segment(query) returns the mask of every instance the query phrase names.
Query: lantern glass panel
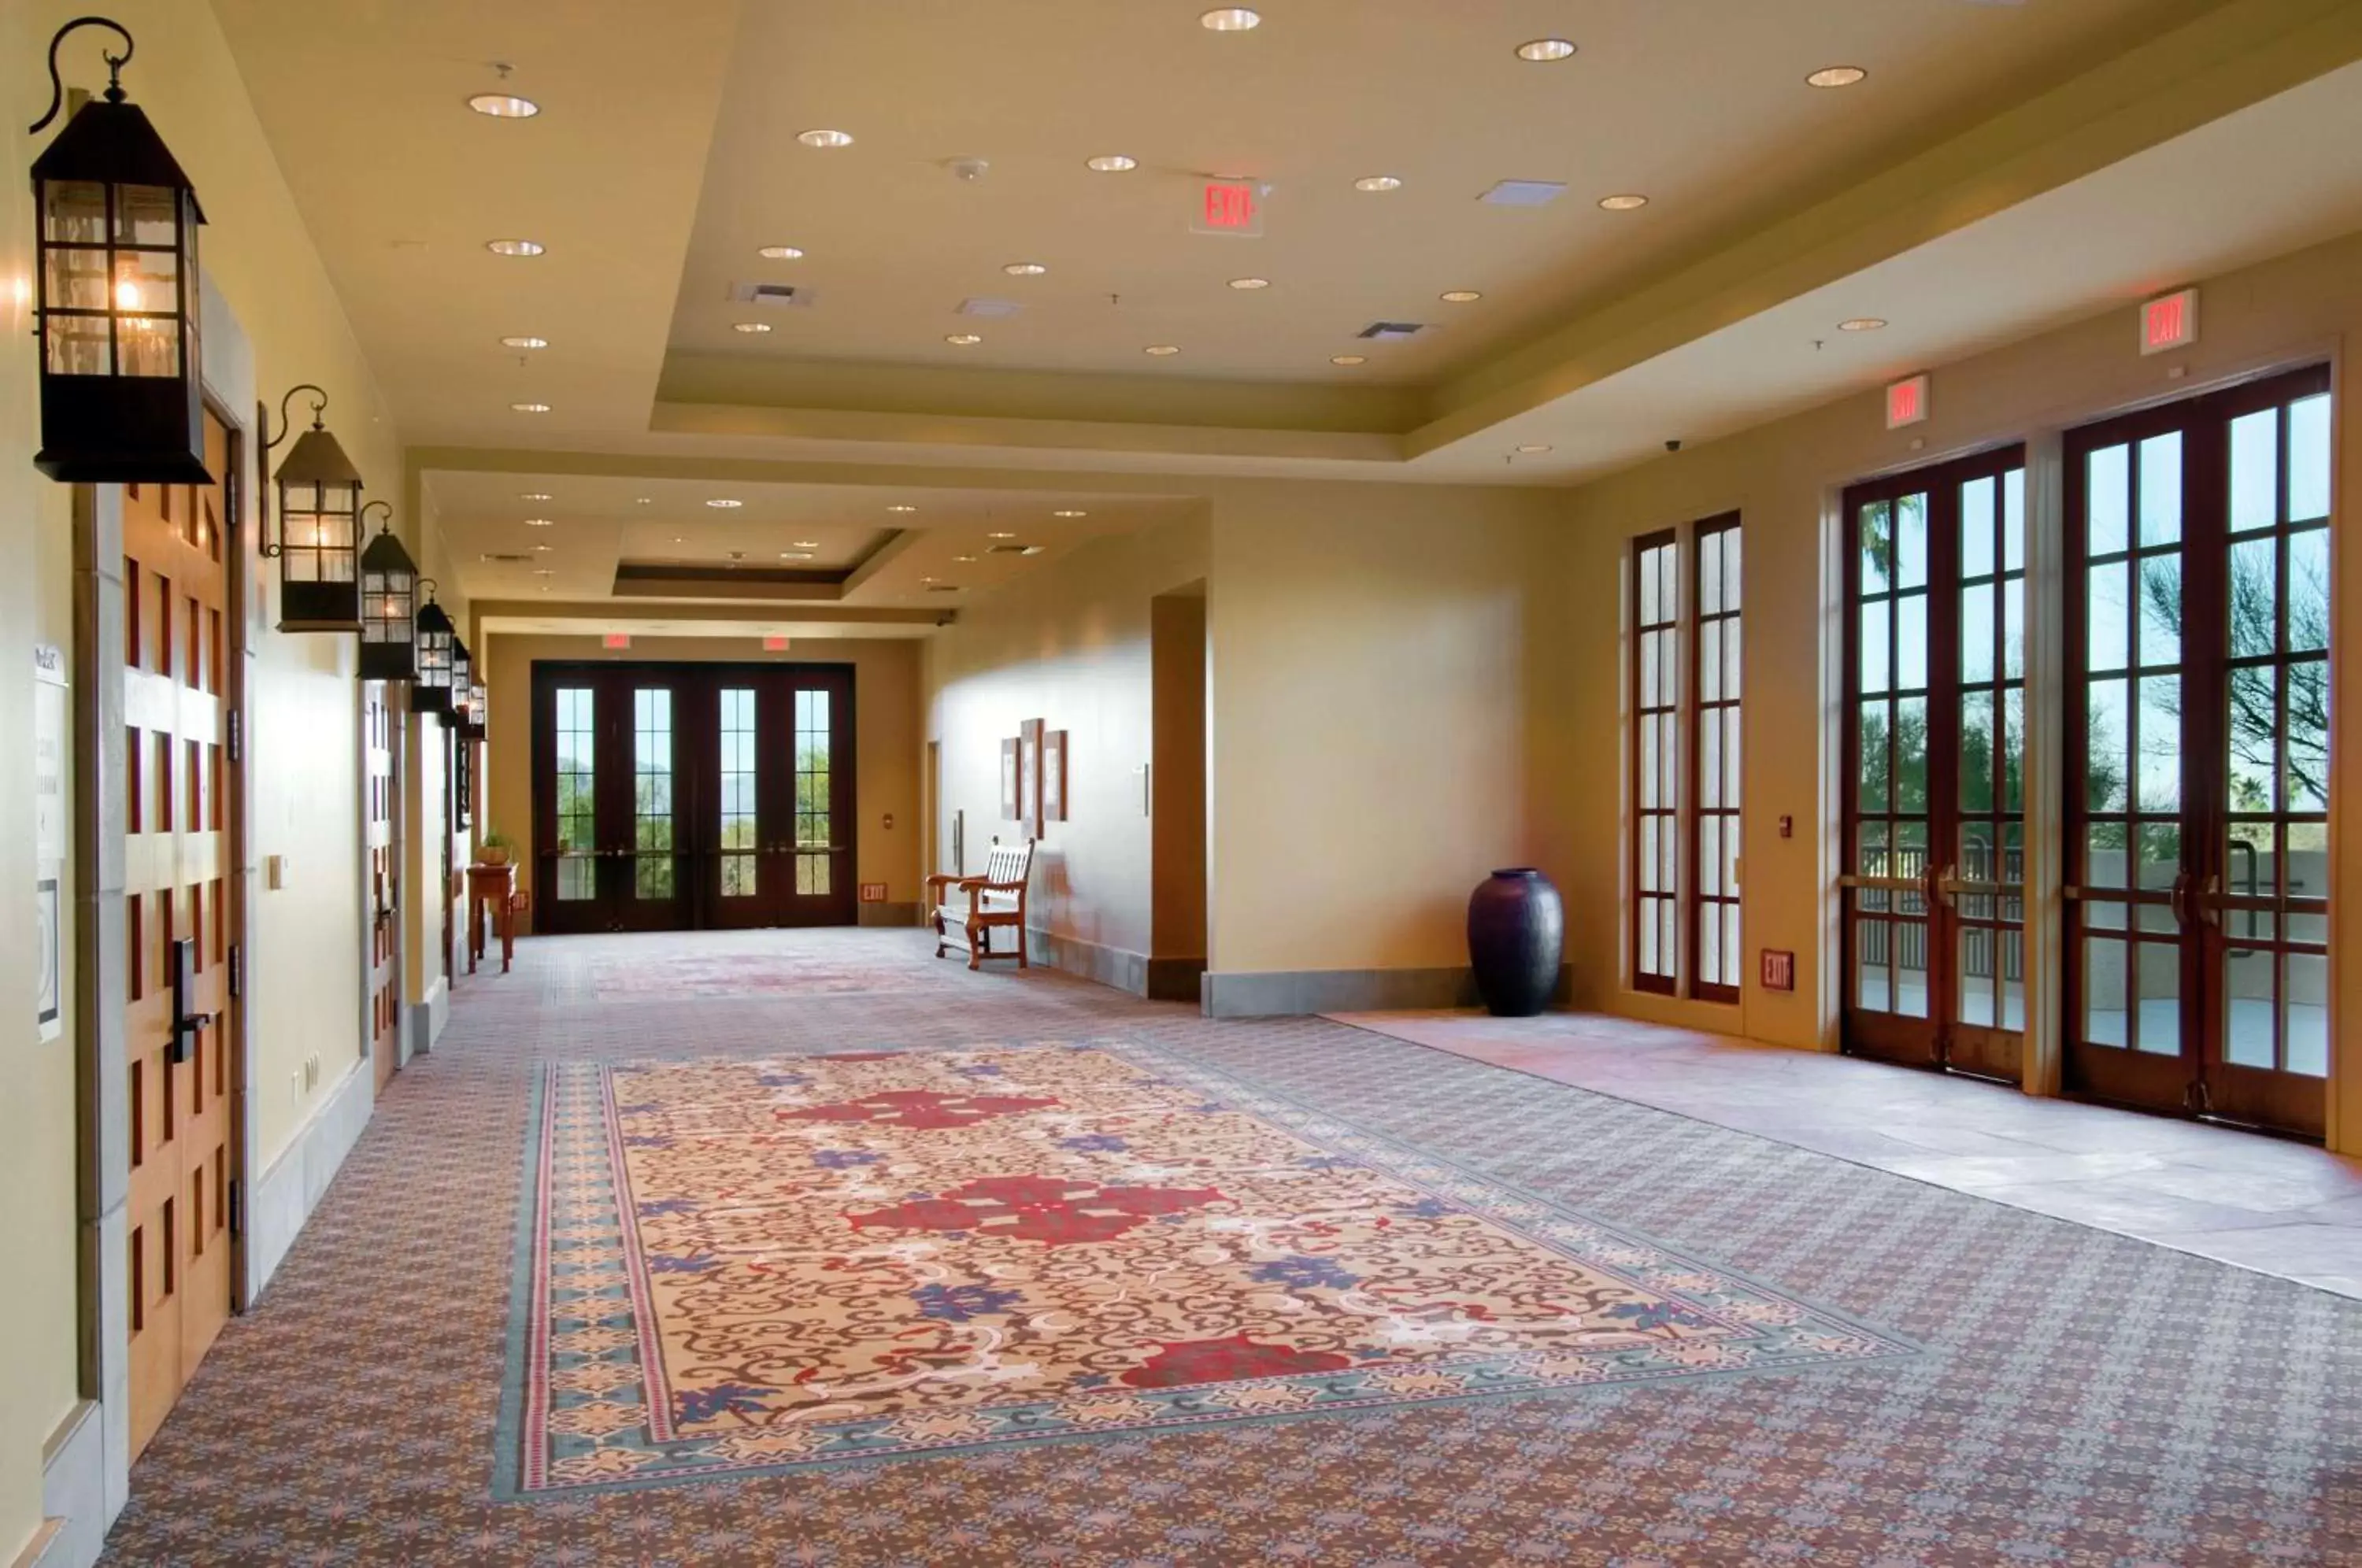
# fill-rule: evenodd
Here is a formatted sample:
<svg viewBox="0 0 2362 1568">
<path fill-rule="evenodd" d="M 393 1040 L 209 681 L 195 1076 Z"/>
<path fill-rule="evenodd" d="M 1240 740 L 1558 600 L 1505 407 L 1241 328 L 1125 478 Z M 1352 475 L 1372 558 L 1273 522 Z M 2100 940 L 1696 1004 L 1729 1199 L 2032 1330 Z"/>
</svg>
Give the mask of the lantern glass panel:
<svg viewBox="0 0 2362 1568">
<path fill-rule="evenodd" d="M 281 484 L 283 545 L 282 580 L 289 582 L 348 582 L 354 580 L 357 487 L 335 482 L 298 481 Z"/>
<path fill-rule="evenodd" d="M 107 241 L 105 184 L 84 181 L 51 181 L 43 182 L 45 239 L 51 244 L 104 246 Z M 63 303 L 53 296 L 52 304 Z"/>
<path fill-rule="evenodd" d="M 403 645 L 413 641 L 413 580 L 408 573 L 364 571 L 362 580 L 363 602 L 363 639 L 364 643 Z"/>
<path fill-rule="evenodd" d="M 167 186 L 125 185 L 116 187 L 116 241 L 117 245 L 161 248 L 169 252 L 177 248 L 179 235 L 179 193 Z"/>
<path fill-rule="evenodd" d="M 112 323 L 105 315 L 72 315 L 52 313 L 45 320 L 46 352 L 44 369 L 47 374 L 64 376 L 105 376 L 112 373 Z M 103 268 L 95 275 L 103 280 Z M 52 253 L 53 263 L 59 253 Z"/>
<path fill-rule="evenodd" d="M 46 254 L 47 270 L 46 287 L 50 308 L 105 312 L 108 304 L 106 290 L 108 252 L 103 248 L 80 248 L 69 247 L 50 249 Z"/>
<path fill-rule="evenodd" d="M 419 633 L 418 641 L 419 685 L 447 690 L 449 686 L 451 650 L 451 634 L 431 631 Z"/>
</svg>

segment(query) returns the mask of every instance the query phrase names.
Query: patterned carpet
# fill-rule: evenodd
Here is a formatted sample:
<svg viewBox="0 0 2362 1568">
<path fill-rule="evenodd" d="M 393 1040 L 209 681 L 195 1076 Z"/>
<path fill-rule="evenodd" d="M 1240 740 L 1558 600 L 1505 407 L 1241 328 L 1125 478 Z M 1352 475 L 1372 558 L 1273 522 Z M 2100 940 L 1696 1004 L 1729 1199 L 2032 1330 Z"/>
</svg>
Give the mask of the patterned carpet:
<svg viewBox="0 0 2362 1568">
<path fill-rule="evenodd" d="M 1098 1564 L 1862 1563 L 1866 1564 L 2362 1562 L 2362 1304 L 1317 1020 L 1218 1024 L 1035 970 L 858 996 L 677 995 L 602 1000 L 560 976 L 596 963 L 697 959 L 712 937 L 549 938 L 522 946 L 516 974 L 468 981 L 442 1046 L 404 1072 L 263 1301 L 228 1330 L 138 1468 L 109 1563 Z M 610 1490 L 571 1488 L 501 1501 L 502 1406 L 521 1208 L 548 1096 L 677 1076 L 655 1116 L 678 1116 L 733 1073 L 830 1078 L 843 1092 L 796 1105 L 848 1116 L 878 1096 L 843 1053 L 922 1051 L 929 1072 L 1022 1062 L 1051 1042 L 1203 1088 L 1219 1079 L 1256 1137 L 1350 1148 L 1361 1181 L 1408 1180 L 1417 1151 L 1495 1246 L 1518 1242 L 1516 1203 L 1678 1251 L 1684 1269 L 1920 1347 L 1916 1353 L 1766 1375 L 1683 1377 L 1093 1435 Z M 815 962 L 903 969 L 925 951 L 916 933 L 782 933 L 731 942 Z M 924 1219 L 924 1176 L 861 1211 Z M 1646 1260 L 1593 1259 L 1628 1282 Z M 1148 1185 L 1185 1191 L 1223 1183 L 1177 1176 Z M 865 1122 L 813 1119 L 837 1141 Z M 879 1236 L 949 1235 L 878 1221 Z M 1086 1078 L 1033 1087 L 1079 1094 Z"/>
</svg>

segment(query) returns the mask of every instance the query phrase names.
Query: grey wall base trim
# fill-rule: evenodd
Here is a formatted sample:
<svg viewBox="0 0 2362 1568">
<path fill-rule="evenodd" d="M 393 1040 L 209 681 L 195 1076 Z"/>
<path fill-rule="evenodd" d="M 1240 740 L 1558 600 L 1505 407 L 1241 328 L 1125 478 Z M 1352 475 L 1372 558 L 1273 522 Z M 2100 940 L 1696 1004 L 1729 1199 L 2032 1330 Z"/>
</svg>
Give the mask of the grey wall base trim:
<svg viewBox="0 0 2362 1568">
<path fill-rule="evenodd" d="M 863 927 L 911 927 L 922 923 L 922 905 L 916 902 L 862 903 L 858 907 L 856 925 Z"/>
<path fill-rule="evenodd" d="M 1033 963 L 1058 969 L 1136 996 L 1146 995 L 1148 959 L 1142 954 L 1037 930 L 1028 930 L 1028 955 Z"/>
<path fill-rule="evenodd" d="M 1441 1009 L 1473 1005 L 1476 999 L 1472 971 L 1463 967 L 1276 972 L 1208 972 L 1204 977 L 1203 1011 L 1209 1018 L 1234 1018 L 1305 1015 L 1333 1011 Z"/>
<path fill-rule="evenodd" d="M 356 1061 L 273 1165 L 252 1182 L 246 1220 L 247 1301 L 250 1308 L 283 1259 L 371 1117 L 374 1104 L 374 1073 L 368 1060 Z"/>
<path fill-rule="evenodd" d="M 30 1562 L 36 1568 L 85 1568 L 97 1561 L 116 1510 L 108 1507 L 105 1456 L 103 1411 L 94 1401 L 80 1402 L 45 1444 L 42 1487 L 42 1511 L 46 1519 L 57 1522 L 58 1528 Z"/>
<path fill-rule="evenodd" d="M 1151 1000 L 1199 1003 L 1207 963 L 1203 957 L 1153 957 L 1146 960 L 1145 996 Z"/>
<path fill-rule="evenodd" d="M 403 1010 L 404 1022 L 402 1062 L 405 1065 L 414 1058 L 429 1053 L 448 1021 L 451 993 L 447 979 L 438 977 L 423 1000 L 406 1005 Z"/>
</svg>

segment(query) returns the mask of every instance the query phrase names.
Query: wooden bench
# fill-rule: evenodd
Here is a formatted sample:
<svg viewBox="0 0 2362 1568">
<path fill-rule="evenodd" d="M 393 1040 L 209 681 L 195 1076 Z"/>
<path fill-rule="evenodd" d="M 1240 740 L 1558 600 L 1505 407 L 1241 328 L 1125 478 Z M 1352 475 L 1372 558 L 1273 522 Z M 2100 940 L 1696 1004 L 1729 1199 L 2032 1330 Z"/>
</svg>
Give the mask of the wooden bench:
<svg viewBox="0 0 2362 1568">
<path fill-rule="evenodd" d="M 985 958 L 1014 958 L 1021 969 L 1029 968 L 1026 933 L 1027 891 L 1034 843 L 1030 839 L 1011 845 L 994 840 L 984 874 L 977 878 L 937 873 L 927 878 L 930 900 L 934 905 L 932 922 L 938 937 L 937 957 L 944 956 L 950 943 L 964 937 L 968 952 L 968 968 L 977 971 Z M 1013 951 L 994 952 L 991 933 L 1005 927 L 1014 932 Z M 947 889 L 964 890 L 966 898 L 964 907 L 948 896 Z"/>
</svg>

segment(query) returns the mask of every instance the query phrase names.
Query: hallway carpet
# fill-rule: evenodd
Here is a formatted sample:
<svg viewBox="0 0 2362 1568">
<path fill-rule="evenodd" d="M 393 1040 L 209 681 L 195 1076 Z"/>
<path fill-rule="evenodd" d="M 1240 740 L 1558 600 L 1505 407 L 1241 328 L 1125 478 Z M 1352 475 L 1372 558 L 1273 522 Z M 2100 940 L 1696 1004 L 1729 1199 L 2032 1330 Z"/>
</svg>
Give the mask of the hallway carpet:
<svg viewBox="0 0 2362 1568">
<path fill-rule="evenodd" d="M 577 980 L 586 965 L 691 962 L 709 952 L 776 953 L 795 964 L 906 971 L 925 950 L 912 932 L 550 939 L 524 944 L 515 974 L 467 980 L 441 1046 L 405 1070 L 264 1299 L 229 1328 L 140 1463 L 106 1561 L 118 1563 L 1119 1564 L 1862 1563 L 1866 1564 L 2362 1562 L 2362 1303 L 1315 1019 L 1220 1024 L 1035 970 L 852 994 L 605 997 Z M 842 1078 L 835 1098 L 788 1103 L 835 1135 L 872 1126 L 878 1088 L 844 1053 L 919 1052 L 923 1073 L 1027 1063 L 1061 1043 L 1198 1086 L 1222 1082 L 1260 1138 L 1355 1139 L 1356 1180 L 1440 1180 L 1507 1246 L 1516 1196 L 1677 1249 L 1687 1269 L 1861 1326 L 1904 1353 L 1790 1373 L 1633 1382 L 923 1453 L 730 1478 L 499 1497 L 513 1275 L 544 1093 L 674 1076 L 686 1092 L 618 1103 L 685 1107 L 732 1075 Z M 864 1207 L 879 1236 L 927 1234 L 940 1170 Z M 1101 1185 L 1220 1189 L 1226 1176 L 1115 1182 Z M 1026 1207 L 971 1190 L 992 1220 Z"/>
</svg>

